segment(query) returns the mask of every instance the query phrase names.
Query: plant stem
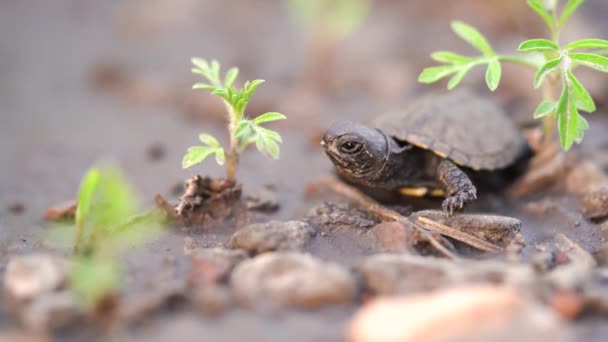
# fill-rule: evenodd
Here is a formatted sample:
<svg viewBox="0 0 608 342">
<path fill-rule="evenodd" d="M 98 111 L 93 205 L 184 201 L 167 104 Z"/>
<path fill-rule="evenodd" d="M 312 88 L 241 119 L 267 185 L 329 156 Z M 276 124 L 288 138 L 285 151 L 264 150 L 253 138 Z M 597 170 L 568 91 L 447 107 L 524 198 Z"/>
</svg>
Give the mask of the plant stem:
<svg viewBox="0 0 608 342">
<path fill-rule="evenodd" d="M 527 59 L 515 56 L 507 55 L 498 55 L 498 59 L 502 61 L 511 62 L 511 63 L 523 65 L 533 69 L 535 71 L 540 67 L 533 62 Z"/>
<path fill-rule="evenodd" d="M 236 115 L 233 108 L 228 102 L 224 100 L 224 103 L 229 114 L 229 123 L 228 127 L 230 139 L 230 147 L 229 151 L 226 156 L 226 166 L 227 176 L 228 180 L 234 181 L 236 178 L 236 171 L 238 163 L 238 159 L 239 155 L 237 150 L 238 148 L 238 139 L 234 138 L 234 131 L 236 128 Z"/>
<path fill-rule="evenodd" d="M 555 118 L 551 115 L 549 115 L 544 118 L 543 123 L 543 143 L 545 146 L 550 144 L 553 140 L 553 134 L 555 126 Z M 548 77 L 542 88 L 543 98 L 544 101 L 555 101 L 555 88 L 557 83 L 555 77 Z"/>
</svg>

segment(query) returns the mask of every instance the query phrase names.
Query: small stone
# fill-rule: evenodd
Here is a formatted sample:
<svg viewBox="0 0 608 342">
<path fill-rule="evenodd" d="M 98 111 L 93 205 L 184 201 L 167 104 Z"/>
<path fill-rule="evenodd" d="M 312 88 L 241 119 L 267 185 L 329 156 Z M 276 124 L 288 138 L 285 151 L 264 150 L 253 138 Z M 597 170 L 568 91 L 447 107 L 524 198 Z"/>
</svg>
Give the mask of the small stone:
<svg viewBox="0 0 608 342">
<path fill-rule="evenodd" d="M 606 185 L 591 191 L 587 192 L 583 197 L 581 205 L 581 210 L 585 216 L 589 219 L 596 220 L 601 220 L 608 217 L 608 185 Z"/>
<path fill-rule="evenodd" d="M 589 160 L 584 160 L 576 164 L 565 177 L 565 186 L 567 191 L 574 194 L 583 194 L 594 190 L 595 189 L 608 185 L 608 178 L 601 168 L 599 167 L 593 162 Z"/>
<path fill-rule="evenodd" d="M 460 230 L 473 235 L 483 240 L 505 247 L 515 238 L 521 227 L 521 222 L 515 218 L 504 216 L 473 214 L 462 214 L 450 216 L 441 211 L 431 210 L 417 211 L 411 216 L 415 223 L 416 217 L 424 217 L 440 223 Z"/>
<path fill-rule="evenodd" d="M 273 251 L 292 250 L 297 250 L 303 247 L 307 242 L 313 238 L 316 233 L 315 229 L 308 223 L 300 221 L 271 221 L 266 223 L 261 223 L 251 224 L 237 231 L 232 237 L 229 244 L 233 248 L 240 248 L 256 254 Z"/>
<path fill-rule="evenodd" d="M 246 207 L 250 210 L 254 210 L 264 212 L 274 212 L 278 210 L 280 206 L 278 201 L 274 192 L 264 188 L 256 192 L 252 195 L 247 195 L 245 199 Z"/>
<path fill-rule="evenodd" d="M 296 306 L 306 308 L 316 308 L 332 304 L 348 303 L 352 300 L 356 291 L 356 283 L 354 277 L 346 270 L 336 264 L 325 262 L 310 255 L 291 252 L 274 252 L 263 254 L 239 264 L 232 274 L 230 282 L 235 297 L 243 306 L 259 306 L 263 304 L 273 306 Z"/>
<path fill-rule="evenodd" d="M 48 209 L 45 214 L 44 217 L 45 220 L 54 221 L 70 219 L 73 219 L 75 216 L 77 205 L 76 201 L 70 200 L 71 201 L 66 201 L 56 205 Z"/>
<path fill-rule="evenodd" d="M 407 251 L 409 246 L 413 245 L 413 236 L 415 232 L 415 228 L 412 223 L 407 226 L 403 223 L 394 221 L 396 222 L 384 222 L 377 225 L 366 234 L 370 235 L 373 239 L 377 249 L 383 252 L 398 253 Z"/>
<path fill-rule="evenodd" d="M 347 342 L 397 341 L 402 342 L 433 341 L 541 341 L 568 341 L 569 332 L 558 317 L 550 311 L 529 299 L 523 297 L 514 290 L 506 287 L 473 285 L 475 286 L 445 289 L 429 294 L 376 299 L 361 308 L 350 322 L 346 335 Z"/>
<path fill-rule="evenodd" d="M 10 203 L 7 208 L 9 212 L 15 215 L 19 215 L 23 213 L 25 210 L 25 204 L 21 202 L 17 201 Z"/>
<path fill-rule="evenodd" d="M 196 250 L 196 244 L 193 238 L 191 237 L 185 237 L 184 240 L 183 251 L 184 255 L 189 256 Z"/>
<path fill-rule="evenodd" d="M 160 143 L 154 143 L 148 147 L 146 153 L 149 160 L 154 162 L 161 161 L 166 155 L 166 149 L 164 145 Z"/>
<path fill-rule="evenodd" d="M 32 300 L 47 293 L 53 292 L 65 285 L 68 275 L 69 270 L 68 263 L 65 259 L 57 256 L 44 254 L 29 254 L 31 255 L 15 256 L 8 263 L 4 277 L 4 287 L 10 299 L 17 303 L 21 303 Z"/>
<path fill-rule="evenodd" d="M 556 312 L 563 318 L 567 320 L 573 320 L 577 318 L 582 314 L 584 307 L 583 299 L 582 296 L 570 290 L 558 290 L 550 299 L 550 305 L 553 309 Z"/>
<path fill-rule="evenodd" d="M 348 229 L 366 229 L 374 226 L 379 223 L 367 212 L 366 212 L 357 208 L 352 208 L 347 206 L 330 203 L 324 203 L 310 210 L 307 217 L 314 224 L 330 229 L 339 229 L 343 228 Z"/>
<path fill-rule="evenodd" d="M 32 303 L 21 309 L 20 318 L 23 324 L 30 329 L 36 331 L 49 331 L 65 327 L 72 323 L 79 318 L 83 317 L 84 313 L 79 300 L 72 292 L 66 290 L 58 292 L 46 294 L 36 299 Z"/>
<path fill-rule="evenodd" d="M 224 286 L 210 286 L 197 289 L 194 296 L 194 301 L 200 310 L 210 315 L 218 315 L 225 311 L 229 305 L 231 300 L 230 292 L 228 288 Z"/>
<path fill-rule="evenodd" d="M 248 258 L 246 251 L 238 249 L 212 248 L 199 248 L 192 252 L 191 257 L 192 267 L 189 276 L 189 281 L 190 285 L 195 287 L 200 286 L 205 286 L 214 285 L 226 279 L 229 274 L 237 264 Z"/>
<path fill-rule="evenodd" d="M 468 260 L 452 261 L 443 259 L 404 254 L 378 254 L 365 259 L 358 268 L 366 287 L 371 294 L 382 295 L 407 294 L 430 291 L 452 284 L 473 283 L 482 283 L 524 285 L 531 283 L 535 278 L 533 269 L 526 265 L 512 265 L 497 261 L 482 261 Z"/>
</svg>

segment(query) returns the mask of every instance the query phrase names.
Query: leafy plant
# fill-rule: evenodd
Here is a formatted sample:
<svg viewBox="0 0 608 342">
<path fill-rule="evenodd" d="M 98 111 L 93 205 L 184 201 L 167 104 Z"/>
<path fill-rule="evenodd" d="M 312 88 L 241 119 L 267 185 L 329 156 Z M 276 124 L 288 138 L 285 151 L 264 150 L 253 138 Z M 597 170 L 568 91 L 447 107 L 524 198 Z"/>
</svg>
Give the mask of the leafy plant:
<svg viewBox="0 0 608 342">
<path fill-rule="evenodd" d="M 269 112 L 249 120 L 245 115 L 246 108 L 252 96 L 264 80 L 247 81 L 242 88 L 238 89 L 233 86 L 239 72 L 237 68 L 230 68 L 222 79 L 220 75 L 220 63 L 214 60 L 210 62 L 199 58 L 192 58 L 193 67 L 192 72 L 201 75 L 206 79 L 207 83 L 196 83 L 192 88 L 208 90 L 213 94 L 221 97 L 227 110 L 228 128 L 230 139 L 230 146 L 227 151 L 222 147 L 218 140 L 208 134 L 199 134 L 199 139 L 204 145 L 190 147 L 183 159 L 182 164 L 183 168 L 188 168 L 201 162 L 211 155 L 215 156 L 216 162 L 222 166 L 226 160 L 227 177 L 232 180 L 235 178 L 236 170 L 240 154 L 250 145 L 255 144 L 259 152 L 278 160 L 280 150 L 279 145 L 282 141 L 281 136 L 276 132 L 260 126 L 264 123 L 286 119 L 285 115 L 275 112 Z"/>
<path fill-rule="evenodd" d="M 143 243 L 158 236 L 162 228 L 160 217 L 153 212 L 142 215 L 137 215 L 137 199 L 132 188 L 118 169 L 110 165 L 105 165 L 100 167 L 94 167 L 88 170 L 81 183 L 78 195 L 75 222 L 76 228 L 75 249 L 75 257 L 70 279 L 70 286 L 87 304 L 93 305 L 109 293 L 115 292 L 118 287 L 121 276 L 119 258 L 122 251 L 135 245 Z"/>
<path fill-rule="evenodd" d="M 317 30 L 322 30 L 325 34 L 329 34 L 335 39 L 341 39 L 347 36 L 360 27 L 369 15 L 370 5 L 370 0 L 287 0 L 288 8 L 294 18 L 305 26 Z"/>
<path fill-rule="evenodd" d="M 551 32 L 551 39 L 533 39 L 521 42 L 518 51 L 524 53 L 533 53 L 532 57 L 527 57 L 498 54 L 489 44 L 482 34 L 473 27 L 457 20 L 451 24 L 455 34 L 482 53 L 478 56 L 467 56 L 445 51 L 441 51 L 431 54 L 431 59 L 444 64 L 424 69 L 418 78 L 421 83 L 432 83 L 450 76 L 447 86 L 450 90 L 459 85 L 465 75 L 476 66 L 486 66 L 485 80 L 488 87 L 492 92 L 498 87 L 501 77 L 501 62 L 511 62 L 527 66 L 535 70 L 534 88 L 543 87 L 543 100 L 534 111 L 534 119 L 545 119 L 545 137 L 549 139 L 556 119 L 562 149 L 568 151 L 575 142 L 583 141 L 584 133 L 589 127 L 587 120 L 579 112 L 593 113 L 597 108 L 589 93 L 576 77 L 573 71 L 578 65 L 608 73 L 608 58 L 603 55 L 608 46 L 608 41 L 600 39 L 583 39 L 564 45 L 560 44 L 560 33 L 568 19 L 584 2 L 584 0 L 569 0 L 562 6 L 558 6 L 558 1 L 528 0 L 528 6 L 541 17 Z M 554 96 L 556 88 L 561 84 L 561 91 L 559 97 Z"/>
</svg>

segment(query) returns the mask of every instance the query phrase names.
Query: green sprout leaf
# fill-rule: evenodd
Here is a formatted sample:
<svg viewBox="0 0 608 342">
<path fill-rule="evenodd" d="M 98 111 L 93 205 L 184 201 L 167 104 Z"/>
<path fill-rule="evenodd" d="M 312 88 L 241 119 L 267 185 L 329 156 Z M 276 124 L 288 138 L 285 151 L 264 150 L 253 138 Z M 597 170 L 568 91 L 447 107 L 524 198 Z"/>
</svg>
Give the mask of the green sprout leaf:
<svg viewBox="0 0 608 342">
<path fill-rule="evenodd" d="M 280 113 L 276 112 L 270 112 L 263 114 L 253 119 L 252 122 L 257 125 L 268 122 L 287 119 L 285 118 L 287 117 Z"/>
<path fill-rule="evenodd" d="M 562 62 L 564 56 L 560 56 L 560 57 L 553 60 L 549 61 L 542 66 L 537 72 L 535 76 L 534 83 L 534 87 L 537 88 L 541 85 L 545 77 L 552 72 L 559 68 L 559 67 Z"/>
<path fill-rule="evenodd" d="M 452 74 L 461 70 L 461 67 L 453 65 L 444 65 L 440 66 L 425 68 L 419 76 L 418 80 L 419 82 L 428 84 L 433 83 Z"/>
<path fill-rule="evenodd" d="M 464 77 L 468 72 L 471 68 L 472 67 L 465 67 L 467 68 L 463 68 L 453 76 L 450 80 L 447 85 L 447 90 L 451 90 L 458 86 L 461 82 Z"/>
<path fill-rule="evenodd" d="M 553 42 L 545 39 L 532 39 L 522 42 L 517 50 L 521 52 L 542 51 L 554 51 L 559 52 L 559 46 Z"/>
<path fill-rule="evenodd" d="M 77 227 L 83 228 L 85 220 L 88 218 L 88 213 L 90 212 L 93 201 L 93 197 L 99 183 L 101 175 L 98 168 L 90 168 L 81 182 L 77 199 L 77 206 L 75 216 L 75 220 Z"/>
<path fill-rule="evenodd" d="M 113 258 L 96 257 L 94 258 L 77 258 L 73 266 L 70 275 L 70 287 L 87 305 L 92 306 L 99 302 L 106 295 L 115 291 L 119 284 L 120 278 L 120 270 L 118 265 Z"/>
<path fill-rule="evenodd" d="M 495 91 L 500 83 L 501 75 L 501 65 L 498 59 L 492 59 L 488 64 L 485 79 L 486 77 L 486 83 L 488 87 L 491 91 Z"/>
<path fill-rule="evenodd" d="M 557 103 L 553 101 L 543 101 L 537 108 L 534 113 L 534 119 L 538 119 L 543 118 L 555 112 L 556 107 Z"/>
<path fill-rule="evenodd" d="M 439 51 L 431 54 L 431 58 L 437 62 L 457 64 L 468 63 L 474 60 L 474 58 L 461 55 L 446 51 Z"/>
<path fill-rule="evenodd" d="M 454 21 L 451 25 L 453 31 L 461 38 L 481 52 L 485 57 L 497 55 L 496 54 L 487 41 L 483 35 L 476 29 L 472 26 L 460 21 Z"/>
<path fill-rule="evenodd" d="M 205 144 L 211 147 L 221 148 L 221 146 L 217 139 L 208 134 L 200 134 L 199 136 L 199 140 Z"/>
<path fill-rule="evenodd" d="M 593 113 L 596 109 L 595 104 L 591 96 L 588 92 L 574 75 L 571 70 L 568 70 L 567 75 L 568 79 L 569 79 L 572 92 L 572 96 L 577 107 L 586 112 Z"/>
<path fill-rule="evenodd" d="M 598 39 L 583 39 L 570 43 L 564 48 L 569 51 L 585 49 L 608 49 L 608 40 Z"/>
<path fill-rule="evenodd" d="M 194 146 L 188 148 L 187 152 L 182 161 L 182 167 L 185 169 L 193 166 L 200 163 L 206 159 L 210 155 L 218 152 L 218 149 L 210 146 Z"/>
<path fill-rule="evenodd" d="M 226 88 L 231 87 L 234 82 L 238 76 L 239 72 L 239 69 L 235 67 L 233 67 L 227 71 L 225 78 L 224 85 Z"/>
<path fill-rule="evenodd" d="M 568 0 L 568 1 L 563 11 L 559 20 L 559 27 L 561 28 L 572 14 L 578 9 L 578 7 L 584 3 L 584 0 Z"/>
<path fill-rule="evenodd" d="M 570 53 L 569 56 L 571 59 L 581 65 L 600 71 L 604 72 L 608 72 L 608 58 L 600 55 L 587 53 Z"/>
<path fill-rule="evenodd" d="M 554 30 L 554 20 L 552 14 L 550 14 L 545 6 L 545 0 L 528 0 L 528 6 L 536 12 L 545 22 L 548 28 L 552 31 Z"/>
</svg>

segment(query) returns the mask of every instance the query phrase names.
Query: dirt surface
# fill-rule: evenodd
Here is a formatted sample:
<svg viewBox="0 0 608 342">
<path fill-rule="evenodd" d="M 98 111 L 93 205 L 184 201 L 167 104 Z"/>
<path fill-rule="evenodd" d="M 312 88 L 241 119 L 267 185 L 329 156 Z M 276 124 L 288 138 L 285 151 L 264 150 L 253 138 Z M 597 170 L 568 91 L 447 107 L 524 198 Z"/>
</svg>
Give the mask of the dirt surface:
<svg viewBox="0 0 608 342">
<path fill-rule="evenodd" d="M 148 206 L 158 192 L 174 202 L 178 197 L 171 189 L 195 174 L 223 176 L 223 170 L 210 161 L 190 170 L 182 170 L 179 163 L 187 147 L 197 143 L 196 137 L 202 130 L 225 140 L 222 109 L 207 95 L 190 90 L 197 77 L 189 73 L 189 58 L 194 56 L 220 59 L 225 66 L 238 65 L 241 69 L 240 80 L 262 78 L 266 80 L 247 110 L 254 114 L 277 109 L 290 118 L 272 126 L 284 136 L 279 162 L 264 158 L 252 150 L 242 157 L 238 174 L 245 195 L 270 186 L 281 207 L 263 220 L 301 220 L 324 201 L 342 202 L 340 198 L 321 191 L 321 195 L 307 196 L 308 185 L 333 169 L 319 145 L 320 135 L 333 119 L 360 120 L 403 103 L 409 98 L 432 88 L 415 83 L 419 70 L 431 63 L 427 55 L 437 48 L 470 51 L 450 34 L 448 22 L 456 17 L 480 27 L 500 51 L 513 51 L 520 40 L 545 33 L 539 22 L 523 5 L 510 5 L 512 1 L 467 1 L 448 6 L 444 1 L 375 1 L 368 22 L 350 37 L 338 43 L 335 55 L 327 66 L 330 82 L 304 87 L 307 65 L 306 34 L 291 22 L 282 1 L 270 0 L 199 1 L 192 0 L 112 1 L 7 1 L 0 2 L 0 271 L 2 275 L 11 256 L 47 250 L 48 225 L 42 219 L 47 208 L 74 198 L 81 177 L 91 164 L 107 158 L 117 161 L 134 183 Z M 169 307 L 119 333 L 120 340 L 205 340 L 341 341 L 347 322 L 356 310 L 355 304 L 340 304 L 313 311 L 288 309 L 268 312 L 231 307 L 218 317 L 201 314 L 191 303 Z M 595 256 L 606 243 L 608 231 L 582 217 L 578 197 L 551 188 L 522 199 L 508 199 L 502 194 L 484 194 L 468 211 L 516 217 L 521 221 L 521 233 L 527 242 L 521 255 L 531 258 L 539 245 L 561 232 Z M 226 247 L 237 227 L 230 225 L 212 230 L 183 227 L 168 230 L 161 238 L 126 255 L 125 295 L 164 290 L 163 286 L 186 277 L 190 269 L 190 258 L 184 252 L 184 239 L 199 247 Z M 355 222 L 348 220 L 340 227 L 323 226 L 302 250 L 349 270 L 375 252 L 364 233 L 372 227 L 367 217 Z M 608 172 L 608 119 L 605 105 L 608 94 L 606 77 L 596 74 L 590 88 L 600 106 L 598 112 L 589 117 L 591 127 L 577 153 L 591 158 L 604 172 Z M 529 97 L 533 75 L 505 69 L 502 87 L 493 95 L 511 111 L 516 122 L 529 117 L 539 94 Z M 574 39 L 589 36 L 606 37 L 608 6 L 604 0 L 589 0 L 572 21 Z M 590 316 L 571 323 L 578 340 L 607 340 L 605 318 Z M 56 337 L 68 341 L 105 339 L 99 328 L 86 325 L 59 332 Z M 18 331 L 15 318 L 5 311 L 0 314 L 0 331 Z M 440 201 L 416 202 L 414 209 L 438 209 Z M 464 84 L 482 89 L 482 77 L 468 76 Z M 357 222 L 367 222 L 364 229 L 351 227 Z"/>
</svg>

